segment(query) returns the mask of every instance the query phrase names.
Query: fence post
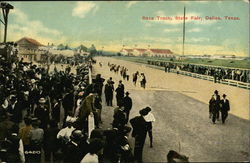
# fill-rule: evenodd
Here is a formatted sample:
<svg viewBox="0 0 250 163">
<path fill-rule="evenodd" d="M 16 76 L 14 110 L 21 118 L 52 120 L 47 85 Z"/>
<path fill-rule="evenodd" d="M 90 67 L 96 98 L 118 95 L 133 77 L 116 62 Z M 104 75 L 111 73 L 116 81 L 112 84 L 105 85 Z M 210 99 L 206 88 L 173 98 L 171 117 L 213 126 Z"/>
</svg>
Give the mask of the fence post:
<svg viewBox="0 0 250 163">
<path fill-rule="evenodd" d="M 89 77 L 89 84 L 92 84 L 92 73 L 90 67 L 89 69 L 89 75 L 88 73 Z"/>
<path fill-rule="evenodd" d="M 91 112 L 90 115 L 88 117 L 88 137 L 90 137 L 91 132 L 95 129 L 94 118 L 93 114 Z M 92 72 L 90 68 L 89 69 L 89 75 L 88 73 L 89 77 L 89 84 L 92 84 Z"/>
</svg>

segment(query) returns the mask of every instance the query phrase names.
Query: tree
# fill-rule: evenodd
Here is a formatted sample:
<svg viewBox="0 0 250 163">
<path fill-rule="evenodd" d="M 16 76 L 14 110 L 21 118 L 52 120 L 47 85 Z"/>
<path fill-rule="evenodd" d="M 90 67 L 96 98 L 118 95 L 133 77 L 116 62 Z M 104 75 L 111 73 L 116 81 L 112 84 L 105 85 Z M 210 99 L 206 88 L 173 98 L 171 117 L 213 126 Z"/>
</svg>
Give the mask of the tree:
<svg viewBox="0 0 250 163">
<path fill-rule="evenodd" d="M 66 47 L 62 44 L 60 44 L 56 47 L 60 50 L 64 50 L 65 48 Z"/>
<path fill-rule="evenodd" d="M 87 50 L 87 46 L 86 48 L 85 46 L 81 44 L 77 49 L 81 52 L 87 52 L 88 48 Z"/>
<path fill-rule="evenodd" d="M 93 43 L 92 45 L 89 49 L 90 53 L 90 55 L 93 55 L 97 53 L 97 51 Z"/>
</svg>

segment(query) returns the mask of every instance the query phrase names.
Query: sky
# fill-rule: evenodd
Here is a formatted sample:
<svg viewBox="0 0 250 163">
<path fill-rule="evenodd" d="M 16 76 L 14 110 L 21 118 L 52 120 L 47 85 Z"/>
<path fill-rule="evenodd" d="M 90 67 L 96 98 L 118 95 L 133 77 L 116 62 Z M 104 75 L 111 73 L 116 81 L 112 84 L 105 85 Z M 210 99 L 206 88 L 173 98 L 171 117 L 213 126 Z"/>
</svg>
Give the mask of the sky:
<svg viewBox="0 0 250 163">
<path fill-rule="evenodd" d="M 97 49 L 102 49 L 106 51 L 119 51 L 123 48 L 154 48 L 169 49 L 178 54 L 182 54 L 183 28 L 183 20 L 175 20 L 176 16 L 183 16 L 185 6 L 186 10 L 185 31 L 185 54 L 201 55 L 205 54 L 214 55 L 226 55 L 249 56 L 249 2 L 245 0 L 240 1 L 167 1 L 102 1 L 58 1 L 54 2 L 44 1 L 38 1 L 8 2 L 15 7 L 9 12 L 8 35 L 8 41 L 16 41 L 23 37 L 29 37 L 35 39 L 45 45 L 52 43 L 56 45 L 63 43 L 75 48 L 81 44 L 90 47 L 93 43 Z M 1 33 L 0 40 L 3 41 L 3 26 L 1 23 L 0 27 Z M 166 18 L 168 17 L 173 20 L 158 20 L 157 16 Z M 239 20 L 231 20 L 225 19 L 225 16 L 237 18 Z M 202 18 L 197 20 L 191 20 L 192 16 Z M 147 20 L 142 18 L 150 18 L 155 20 Z M 214 18 L 211 20 L 205 17 Z M 220 17 L 221 20 L 214 19 Z"/>
</svg>

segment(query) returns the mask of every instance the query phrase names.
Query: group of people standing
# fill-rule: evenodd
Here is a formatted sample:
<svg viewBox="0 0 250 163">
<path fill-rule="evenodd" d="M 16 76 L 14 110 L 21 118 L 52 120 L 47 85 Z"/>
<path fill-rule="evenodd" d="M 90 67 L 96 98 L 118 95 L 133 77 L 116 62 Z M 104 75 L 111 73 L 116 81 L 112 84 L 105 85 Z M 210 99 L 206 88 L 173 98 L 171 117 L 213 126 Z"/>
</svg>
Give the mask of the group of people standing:
<svg viewBox="0 0 250 163">
<path fill-rule="evenodd" d="M 148 64 L 165 67 L 165 72 L 170 72 L 171 69 L 175 69 L 175 70 L 179 69 L 181 71 L 186 71 L 190 72 L 204 75 L 213 76 L 214 78 L 214 82 L 220 82 L 220 80 L 224 80 L 226 79 L 239 81 L 249 83 L 250 81 L 250 70 L 248 69 L 231 68 L 225 67 L 216 66 L 202 65 L 186 63 L 181 63 L 170 61 L 166 62 L 162 61 L 152 61 L 148 60 Z"/>
<path fill-rule="evenodd" d="M 44 150 L 46 162 L 51 159 L 50 154 L 57 152 L 60 146 L 56 141 L 56 136 L 60 129 L 67 126 L 67 117 L 74 115 L 77 100 L 80 99 L 82 101 L 92 90 L 91 86 L 88 82 L 88 70 L 89 66 L 87 62 L 76 67 L 77 74 L 71 73 L 69 66 L 65 70 L 50 70 L 34 64 L 16 60 L 7 60 L 3 57 L 0 58 L 0 88 L 1 92 L 0 101 L 0 152 L 0 159 L 3 161 L 7 160 L 10 162 L 41 162 L 41 154 Z M 83 129 L 83 124 L 78 122 L 75 128 Z M 79 92 L 84 92 L 80 97 L 78 94 Z"/>
<path fill-rule="evenodd" d="M 110 66 L 110 71 L 115 71 L 113 72 L 118 73 L 120 69 L 120 73 L 120 74 L 124 80 L 130 81 L 129 80 L 128 69 L 126 67 L 114 64 L 112 64 L 108 63 L 109 68 Z M 135 86 L 136 86 L 138 79 L 140 83 L 140 86 L 145 89 L 146 87 L 146 77 L 144 73 L 142 72 L 143 73 L 139 73 L 137 70 L 136 72 L 132 74 L 132 81 Z"/>
<path fill-rule="evenodd" d="M 221 100 L 218 90 L 215 90 L 214 93 L 211 98 L 209 102 L 209 118 L 212 119 L 213 124 L 215 124 L 216 120 L 219 121 L 220 118 L 221 117 L 222 122 L 222 124 L 224 124 L 228 116 L 228 112 L 230 111 L 230 106 L 229 101 L 226 97 L 226 94 L 223 94 L 222 97 L 223 97 Z M 221 116 L 220 116 L 220 112 L 221 114 Z"/>
</svg>

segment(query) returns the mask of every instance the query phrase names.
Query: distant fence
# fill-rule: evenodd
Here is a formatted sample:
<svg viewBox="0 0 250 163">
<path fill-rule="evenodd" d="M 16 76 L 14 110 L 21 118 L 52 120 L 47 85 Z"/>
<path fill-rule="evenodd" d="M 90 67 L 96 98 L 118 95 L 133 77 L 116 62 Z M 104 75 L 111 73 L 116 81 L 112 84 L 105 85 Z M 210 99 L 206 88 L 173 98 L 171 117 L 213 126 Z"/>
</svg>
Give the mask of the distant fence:
<svg viewBox="0 0 250 163">
<path fill-rule="evenodd" d="M 180 64 L 187 65 L 191 65 L 200 66 L 207 67 L 216 68 L 231 69 L 246 70 L 250 70 L 249 68 L 236 68 L 232 67 L 220 66 L 216 65 L 204 64 L 193 63 L 183 62 L 179 61 L 179 62 L 174 61 L 170 61 L 156 60 L 147 60 L 148 65 L 149 64 L 152 64 L 158 66 L 164 66 L 168 63 L 180 65 Z"/>
<path fill-rule="evenodd" d="M 246 83 L 244 82 L 238 81 L 227 79 L 222 79 L 216 82 L 220 83 L 233 86 L 240 87 L 238 88 L 250 89 L 250 83 Z M 179 74 L 188 76 L 201 79 L 210 81 L 214 81 L 214 77 L 212 76 L 205 75 L 194 73 L 193 73 L 186 71 L 180 71 L 179 69 Z M 175 69 L 171 69 L 170 72 L 177 73 L 177 70 Z"/>
</svg>

